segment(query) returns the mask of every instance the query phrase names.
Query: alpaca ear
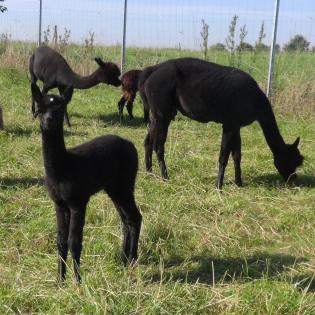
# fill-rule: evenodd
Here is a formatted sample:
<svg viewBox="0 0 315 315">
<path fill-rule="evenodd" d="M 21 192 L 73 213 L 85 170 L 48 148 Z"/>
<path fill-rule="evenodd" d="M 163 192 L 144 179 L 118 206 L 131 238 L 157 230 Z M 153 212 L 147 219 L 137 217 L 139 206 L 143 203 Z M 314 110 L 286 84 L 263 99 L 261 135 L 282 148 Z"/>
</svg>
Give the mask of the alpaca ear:
<svg viewBox="0 0 315 315">
<path fill-rule="evenodd" d="M 38 103 L 40 102 L 43 96 L 40 90 L 36 84 L 34 83 L 32 83 L 31 86 L 31 91 L 33 99 Z"/>
<path fill-rule="evenodd" d="M 297 148 L 300 142 L 300 137 L 297 137 L 297 138 L 293 144 L 293 146 L 295 146 Z"/>
<path fill-rule="evenodd" d="M 94 59 L 99 66 L 104 66 L 105 64 L 103 60 L 101 58 L 97 57 Z"/>
<path fill-rule="evenodd" d="M 70 101 L 72 97 L 73 93 L 73 86 L 67 86 L 63 93 L 62 92 L 62 96 L 64 100 L 65 104 L 68 104 Z"/>
</svg>

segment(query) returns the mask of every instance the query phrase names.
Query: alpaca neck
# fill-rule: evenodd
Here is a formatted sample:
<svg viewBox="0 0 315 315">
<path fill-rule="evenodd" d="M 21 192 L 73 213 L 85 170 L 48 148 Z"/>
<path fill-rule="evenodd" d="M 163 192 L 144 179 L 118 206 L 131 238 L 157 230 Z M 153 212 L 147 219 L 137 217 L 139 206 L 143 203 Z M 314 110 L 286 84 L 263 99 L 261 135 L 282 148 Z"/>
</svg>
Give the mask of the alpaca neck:
<svg viewBox="0 0 315 315">
<path fill-rule="evenodd" d="M 260 124 L 264 134 L 267 143 L 271 150 L 274 155 L 278 153 L 282 150 L 285 145 L 285 143 L 280 133 L 271 105 L 267 98 L 266 99 L 266 105 L 263 111 L 263 114 L 259 115 L 261 116 L 258 120 Z"/>
<path fill-rule="evenodd" d="M 82 76 L 74 72 L 72 74 L 72 84 L 74 88 L 81 89 L 87 89 L 96 85 L 100 83 L 100 81 L 98 78 L 98 70 L 87 76 Z"/>
<path fill-rule="evenodd" d="M 61 176 L 64 171 L 64 167 L 66 159 L 67 154 L 64 141 L 63 130 L 51 131 L 46 131 L 42 129 L 42 143 L 44 163 L 46 174 L 50 177 L 57 178 L 57 179 Z"/>
</svg>

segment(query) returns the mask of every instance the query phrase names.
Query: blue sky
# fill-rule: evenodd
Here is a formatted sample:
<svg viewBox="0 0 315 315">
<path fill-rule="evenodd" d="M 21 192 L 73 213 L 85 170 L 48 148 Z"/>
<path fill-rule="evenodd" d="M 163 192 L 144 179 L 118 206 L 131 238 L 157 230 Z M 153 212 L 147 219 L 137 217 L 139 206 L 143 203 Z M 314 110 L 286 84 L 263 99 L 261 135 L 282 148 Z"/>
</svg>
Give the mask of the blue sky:
<svg viewBox="0 0 315 315">
<path fill-rule="evenodd" d="M 267 35 L 264 42 L 269 45 L 272 26 L 274 0 L 151 0 L 128 0 L 127 41 L 128 46 L 175 47 L 180 43 L 182 47 L 188 48 L 199 49 L 201 40 L 200 33 L 202 17 L 210 26 L 209 43 L 223 42 L 227 35 L 229 22 L 234 14 L 239 15 L 238 30 L 242 25 L 246 24 L 248 31 L 247 41 L 251 43 L 255 42 L 262 21 L 264 21 Z M 122 0 L 43 0 L 43 28 L 46 29 L 48 25 L 57 25 L 60 30 L 66 28 L 71 30 L 71 40 L 77 42 L 83 42 L 90 31 L 95 32 L 95 43 L 110 44 L 121 43 L 122 21 Z M 281 45 L 286 42 L 295 34 L 303 34 L 315 46 L 315 0 L 281 0 L 278 40 Z M 14 39 L 37 40 L 38 13 L 39 0 L 6 0 L 8 11 L 0 16 L 0 32 L 9 32 Z"/>
</svg>

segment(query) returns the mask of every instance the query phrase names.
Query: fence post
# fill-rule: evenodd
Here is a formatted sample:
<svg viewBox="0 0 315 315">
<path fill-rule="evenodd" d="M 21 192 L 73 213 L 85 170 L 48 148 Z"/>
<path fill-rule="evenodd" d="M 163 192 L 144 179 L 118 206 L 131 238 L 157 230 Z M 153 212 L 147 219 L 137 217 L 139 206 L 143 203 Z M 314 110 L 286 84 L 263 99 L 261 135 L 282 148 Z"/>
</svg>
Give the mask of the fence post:
<svg viewBox="0 0 315 315">
<path fill-rule="evenodd" d="M 41 44 L 41 40 L 42 28 L 42 0 L 38 1 L 40 2 L 39 13 L 39 23 L 38 38 L 38 46 L 42 45 Z"/>
<path fill-rule="evenodd" d="M 127 11 L 127 0 L 123 0 L 124 11 L 123 22 L 123 32 L 122 37 L 121 54 L 121 72 L 122 74 L 125 66 L 125 54 L 126 46 L 125 48 L 126 42 L 126 29 Z"/>
<path fill-rule="evenodd" d="M 275 52 L 276 40 L 277 30 L 278 20 L 279 8 L 280 0 L 275 0 L 274 16 L 273 23 L 273 27 L 272 40 L 270 52 L 269 65 L 268 75 L 267 92 L 267 97 L 270 97 L 272 92 L 272 82 L 273 72 L 274 62 Z"/>
</svg>

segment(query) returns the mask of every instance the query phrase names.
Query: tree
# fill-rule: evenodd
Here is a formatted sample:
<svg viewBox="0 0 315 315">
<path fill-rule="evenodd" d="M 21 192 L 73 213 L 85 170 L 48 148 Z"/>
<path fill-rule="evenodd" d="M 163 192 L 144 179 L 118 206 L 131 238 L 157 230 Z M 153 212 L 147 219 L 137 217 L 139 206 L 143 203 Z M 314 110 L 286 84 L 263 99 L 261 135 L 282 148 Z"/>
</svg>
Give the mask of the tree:
<svg viewBox="0 0 315 315">
<path fill-rule="evenodd" d="M 238 16 L 236 15 L 235 14 L 232 18 L 232 19 L 229 26 L 229 33 L 226 39 L 225 38 L 226 46 L 226 47 L 229 53 L 229 64 L 230 66 L 234 66 L 235 60 L 235 49 L 236 51 L 235 44 L 235 33 Z"/>
<path fill-rule="evenodd" d="M 225 51 L 226 49 L 224 44 L 220 43 L 217 43 L 211 46 L 210 47 L 211 50 L 216 51 Z"/>
<path fill-rule="evenodd" d="M 7 7 L 2 5 L 0 5 L 0 12 L 2 12 L 3 14 L 3 12 L 7 11 Z M 0 2 L 4 2 L 6 0 L 0 0 Z"/>
<path fill-rule="evenodd" d="M 255 51 L 259 52 L 262 51 L 266 51 L 268 48 L 268 46 L 263 43 L 263 40 L 266 36 L 264 29 L 264 21 L 262 21 L 261 27 L 259 33 L 257 42 L 255 44 Z"/>
<path fill-rule="evenodd" d="M 241 42 L 238 46 L 238 48 L 237 46 L 238 51 L 253 51 L 254 49 L 252 45 L 246 42 Z"/>
<path fill-rule="evenodd" d="M 291 37 L 290 41 L 286 44 L 284 46 L 284 50 L 289 52 L 296 51 L 302 52 L 303 51 L 308 51 L 310 43 L 311 42 L 308 42 L 304 36 L 296 34 L 292 39 Z"/>
<path fill-rule="evenodd" d="M 202 24 L 202 28 L 200 34 L 202 38 L 202 42 L 201 49 L 203 53 L 205 61 L 207 59 L 208 47 L 208 42 L 209 30 L 209 26 L 205 21 L 204 19 L 201 20 Z"/>
</svg>

